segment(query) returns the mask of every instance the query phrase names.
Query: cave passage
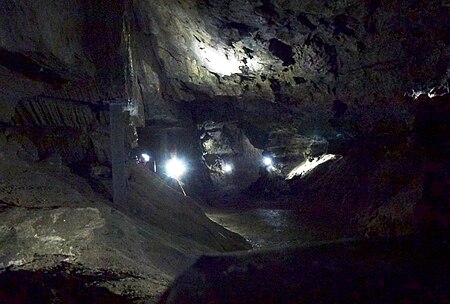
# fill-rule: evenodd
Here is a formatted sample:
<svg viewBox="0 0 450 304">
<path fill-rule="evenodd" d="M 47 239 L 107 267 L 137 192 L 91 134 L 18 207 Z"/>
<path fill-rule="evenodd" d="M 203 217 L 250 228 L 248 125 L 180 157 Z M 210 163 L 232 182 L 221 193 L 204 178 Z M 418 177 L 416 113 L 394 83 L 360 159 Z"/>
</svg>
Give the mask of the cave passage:
<svg viewBox="0 0 450 304">
<path fill-rule="evenodd" d="M 64 303 L 449 303 L 450 167 L 450 4 L 448 0 L 275 1 L 155 0 L 38 1 L 0 1 L 0 304 Z"/>
</svg>

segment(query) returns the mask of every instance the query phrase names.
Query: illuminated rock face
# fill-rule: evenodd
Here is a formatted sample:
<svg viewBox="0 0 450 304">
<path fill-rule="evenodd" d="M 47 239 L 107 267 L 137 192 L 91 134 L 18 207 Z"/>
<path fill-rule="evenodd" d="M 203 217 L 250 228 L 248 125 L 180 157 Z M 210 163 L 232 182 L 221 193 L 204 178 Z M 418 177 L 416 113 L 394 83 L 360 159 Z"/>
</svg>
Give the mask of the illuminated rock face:
<svg viewBox="0 0 450 304">
<path fill-rule="evenodd" d="M 94 155 L 88 159 L 108 164 L 108 123 L 104 104 L 113 98 L 130 99 L 134 101 L 132 126 L 128 132 L 130 145 L 134 145 L 133 126 L 152 125 L 156 130 L 162 125 L 181 126 L 193 134 L 198 131 L 196 127 L 210 121 L 232 125 L 248 139 L 248 152 L 240 153 L 246 163 L 254 164 L 256 151 L 271 153 L 286 174 L 302 161 L 316 138 L 324 139 L 331 153 L 342 154 L 341 147 L 349 142 L 382 134 L 403 136 L 413 128 L 416 114 L 414 101 L 404 98 L 404 94 L 435 91 L 445 92 L 450 59 L 448 41 L 449 6 L 443 1 L 321 1 L 255 1 L 177 0 L 97 1 L 69 1 L 62 6 L 46 1 L 30 5 L 24 0 L 15 0 L 1 6 L 0 49 L 0 122 L 9 126 L 23 127 L 36 126 L 46 130 L 75 130 L 88 140 Z M 201 139 L 194 145 L 201 149 Z M 208 153 L 213 159 L 215 154 L 211 149 Z"/>
<path fill-rule="evenodd" d="M 348 143 L 384 134 L 403 137 L 414 128 L 415 114 L 414 100 L 404 97 L 414 91 L 446 86 L 450 59 L 447 32 L 444 25 L 449 22 L 449 7 L 440 1 L 425 2 L 411 1 L 336 1 L 332 3 L 316 1 L 184 1 L 141 0 L 136 2 L 134 8 L 137 25 L 134 32 L 136 69 L 139 82 L 145 86 L 142 92 L 146 109 L 146 119 L 150 121 L 156 117 L 177 117 L 196 125 L 211 121 L 217 124 L 234 125 L 248 138 L 251 145 L 262 152 L 271 153 L 280 165 L 284 176 L 304 160 L 312 143 L 319 137 L 327 142 L 314 152 L 318 156 L 328 149 L 330 153 L 345 154 L 343 149 Z M 210 142 L 204 142 L 208 159 L 217 160 L 222 152 Z M 232 144 L 222 140 L 220 150 L 232 150 Z M 213 168 L 211 174 L 213 180 L 218 173 Z"/>
<path fill-rule="evenodd" d="M 355 135 L 371 133 L 381 119 L 397 121 L 400 125 L 407 126 L 412 118 L 407 106 L 400 105 L 396 98 L 419 88 L 431 88 L 445 84 L 449 60 L 448 37 L 443 25 L 448 21 L 448 8 L 439 1 L 420 3 L 413 1 L 380 2 L 376 1 L 337 1 L 332 4 L 315 1 L 204 1 L 142 1 L 138 2 L 135 10 L 139 26 L 136 31 L 137 46 L 143 41 L 152 41 L 152 51 L 158 64 L 158 93 L 188 112 L 198 111 L 207 102 L 214 102 L 218 107 L 231 106 L 236 112 L 221 119 L 248 121 L 254 126 L 259 126 L 267 134 L 287 123 L 302 135 L 311 135 L 315 132 L 336 134 L 344 130 Z M 137 61 L 149 61 L 149 55 L 141 53 L 136 56 Z M 145 82 L 145 75 L 141 74 L 141 82 Z"/>
<path fill-rule="evenodd" d="M 95 104 L 114 98 L 133 98 L 136 105 L 135 125 L 164 123 L 197 124 L 210 120 L 218 122 L 238 121 L 253 145 L 260 149 L 270 148 L 269 135 L 289 127 L 293 142 L 296 135 L 333 137 L 339 134 L 354 136 L 370 134 L 386 121 L 394 122 L 397 128 L 408 128 L 414 116 L 410 107 L 398 98 L 406 93 L 428 90 L 446 83 L 449 58 L 448 35 L 445 25 L 449 23 L 449 7 L 443 1 L 335 1 L 331 3 L 316 1 L 210 1 L 140 0 L 130 3 L 123 1 L 100 1 L 95 5 L 87 1 L 70 1 L 60 7 L 47 1 L 34 5 L 17 0 L 1 6 L 0 78 L 3 85 L 0 93 L 1 121 L 21 125 L 14 112 L 27 110 L 19 101 L 35 102 L 36 96 L 85 101 Z M 83 122 L 82 127 L 104 124 L 101 120 L 86 118 L 84 114 L 69 114 L 68 121 L 75 120 Z M 37 125 L 44 121 L 43 116 L 52 116 L 52 121 L 58 121 L 57 112 L 46 108 Z"/>
<path fill-rule="evenodd" d="M 327 216 L 353 223 L 358 222 L 364 234 L 388 236 L 412 233 L 416 224 L 433 227 L 448 218 L 445 207 L 447 202 L 448 157 L 448 88 L 450 55 L 448 26 L 450 15 L 448 1 L 386 0 L 299 1 L 295 0 L 100 0 L 34 1 L 0 1 L 0 182 L 2 194 L 0 198 L 0 237 L 8 246 L 1 246 L 0 263 L 18 265 L 32 261 L 35 253 L 72 259 L 78 249 L 92 252 L 92 263 L 103 260 L 105 269 L 113 264 L 129 270 L 128 261 L 143 272 L 141 260 L 148 261 L 148 253 L 156 255 L 148 273 L 160 272 L 161 262 L 172 275 L 193 257 L 209 251 L 246 248 L 245 242 L 208 221 L 200 210 L 187 208 L 196 204 L 172 193 L 159 180 L 150 195 L 147 185 L 137 185 L 133 206 L 121 213 L 109 205 L 107 186 L 110 151 L 108 103 L 116 98 L 130 103 L 128 108 L 132 114 L 127 132 L 127 147 L 131 150 L 136 142 L 135 127 L 140 126 L 151 134 L 171 129 L 187 131 L 173 134 L 189 134 L 175 150 L 181 153 L 187 145 L 196 167 L 189 179 L 201 185 L 204 194 L 211 190 L 211 179 L 219 188 L 271 192 L 270 200 L 286 194 L 288 202 L 322 219 Z M 85 248 L 87 238 L 98 246 L 108 240 L 120 243 L 120 252 L 112 255 L 122 262 L 109 264 L 97 254 L 97 247 Z M 323 153 L 338 155 L 300 178 L 295 177 L 289 182 L 284 179 L 297 165 L 315 163 Z M 19 189 L 20 197 L 11 197 L 12 186 L 18 181 L 6 176 L 8 167 L 17 173 L 32 193 Z M 272 156 L 275 180 L 260 168 L 262 155 Z M 79 177 L 70 173 L 67 167 L 91 181 L 75 189 Z M 58 219 L 78 219 L 70 232 Z M 19 256 L 13 239 L 27 241 Z M 136 242 L 123 242 L 123 231 L 134 234 Z M 45 223 L 34 231 L 29 229 L 29 220 Z M 84 236 L 74 244 L 67 241 L 79 232 Z M 127 251 L 137 246 L 141 261 Z M 420 91 L 433 98 L 409 98 L 407 93 L 417 97 Z M 42 172 L 51 168 L 53 179 L 43 177 Z M 32 170 L 43 184 L 35 185 L 35 178 L 29 178 Z M 225 172 L 226 163 L 234 165 L 232 172 Z M 159 231 L 173 233 L 166 240 Z M 43 201 L 42 191 L 53 196 Z M 157 244 L 159 248 L 146 247 L 147 242 Z M 129 183 L 140 184 L 142 176 Z M 141 221 L 149 230 L 143 234 Z M 12 230 L 20 223 L 23 231 Z M 174 227 L 180 233 L 174 240 Z M 158 282 L 168 280 L 157 275 Z M 176 204 L 176 209 L 165 208 Z"/>
</svg>

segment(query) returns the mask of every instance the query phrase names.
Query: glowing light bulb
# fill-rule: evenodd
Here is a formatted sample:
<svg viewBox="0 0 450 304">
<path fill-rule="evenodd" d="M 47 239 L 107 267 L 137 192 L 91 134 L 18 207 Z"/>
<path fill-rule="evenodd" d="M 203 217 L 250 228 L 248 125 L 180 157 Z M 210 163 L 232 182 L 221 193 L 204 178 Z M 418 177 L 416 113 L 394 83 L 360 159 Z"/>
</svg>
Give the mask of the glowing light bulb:
<svg viewBox="0 0 450 304">
<path fill-rule="evenodd" d="M 229 164 L 225 164 L 223 167 L 223 171 L 227 173 L 230 173 L 233 169 L 232 165 Z"/>
<path fill-rule="evenodd" d="M 144 153 L 140 156 L 145 160 L 143 161 L 148 162 L 150 160 L 150 156 L 148 154 Z"/>
<path fill-rule="evenodd" d="M 175 157 L 171 158 L 166 164 L 165 169 L 166 167 L 166 174 L 170 177 L 174 178 L 175 179 L 179 179 L 186 171 L 186 167 L 184 163 L 182 161 Z"/>
<path fill-rule="evenodd" d="M 270 157 L 264 157 L 263 160 L 263 164 L 266 166 L 270 166 L 272 165 L 273 161 Z"/>
</svg>

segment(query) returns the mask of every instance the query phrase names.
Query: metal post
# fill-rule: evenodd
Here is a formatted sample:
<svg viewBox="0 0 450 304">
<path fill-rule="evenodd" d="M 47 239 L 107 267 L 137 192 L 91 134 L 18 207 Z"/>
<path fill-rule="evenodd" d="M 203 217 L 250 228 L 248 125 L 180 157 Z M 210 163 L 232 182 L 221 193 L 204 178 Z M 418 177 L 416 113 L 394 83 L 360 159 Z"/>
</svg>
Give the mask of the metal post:
<svg viewBox="0 0 450 304">
<path fill-rule="evenodd" d="M 125 158 L 125 127 L 123 113 L 123 103 L 117 102 L 113 102 L 109 104 L 110 114 L 110 126 L 112 169 L 113 202 L 117 204 L 125 203 L 127 198 L 127 194 Z"/>
</svg>

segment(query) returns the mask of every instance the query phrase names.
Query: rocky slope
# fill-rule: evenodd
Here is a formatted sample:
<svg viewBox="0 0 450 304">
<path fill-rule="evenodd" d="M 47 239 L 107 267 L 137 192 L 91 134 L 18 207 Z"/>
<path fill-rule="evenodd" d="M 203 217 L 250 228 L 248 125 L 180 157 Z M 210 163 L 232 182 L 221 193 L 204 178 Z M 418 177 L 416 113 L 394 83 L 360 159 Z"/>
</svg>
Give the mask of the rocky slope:
<svg viewBox="0 0 450 304">
<path fill-rule="evenodd" d="M 131 167 L 129 185 L 130 198 L 125 206 L 115 206 L 92 188 L 84 179 L 72 174 L 68 168 L 60 163 L 48 161 L 36 162 L 25 162 L 12 153 L 11 144 L 8 151 L 2 148 L 0 156 L 0 274 L 2 299 L 18 300 L 25 295 L 24 301 L 30 301 L 35 293 L 44 293 L 48 281 L 36 279 L 46 273 L 50 273 L 64 281 L 66 279 L 82 286 L 91 286 L 93 295 L 96 290 L 104 290 L 105 297 L 121 294 L 126 299 L 150 301 L 165 289 L 170 280 L 202 254 L 249 248 L 243 239 L 209 220 L 195 202 L 171 189 L 145 168 Z M 29 285 L 19 288 L 11 282 L 25 273 L 29 273 L 31 277 Z M 63 300 L 64 296 L 61 289 L 66 287 L 55 285 L 55 295 L 47 295 L 46 301 Z M 89 297 L 89 289 L 81 289 L 78 296 Z M 103 180 L 98 183 L 106 183 L 103 189 L 108 189 L 109 182 Z M 75 293 L 66 297 L 78 297 Z M 65 271 L 74 275 L 65 276 Z"/>
</svg>

